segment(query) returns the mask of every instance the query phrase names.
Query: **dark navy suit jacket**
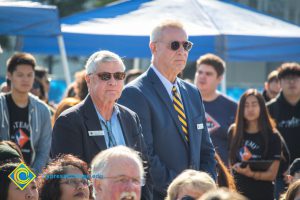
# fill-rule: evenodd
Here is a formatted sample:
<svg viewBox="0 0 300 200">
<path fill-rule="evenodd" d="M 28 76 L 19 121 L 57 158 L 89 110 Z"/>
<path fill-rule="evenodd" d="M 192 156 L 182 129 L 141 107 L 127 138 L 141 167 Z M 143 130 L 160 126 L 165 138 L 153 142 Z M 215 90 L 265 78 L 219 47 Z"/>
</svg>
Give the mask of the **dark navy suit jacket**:
<svg viewBox="0 0 300 200">
<path fill-rule="evenodd" d="M 90 164 L 95 155 L 101 151 L 107 149 L 104 136 L 96 134 L 93 137 L 90 131 L 101 131 L 102 128 L 94 106 L 91 97 L 88 95 L 82 102 L 63 112 L 56 121 L 53 129 L 52 136 L 51 156 L 52 158 L 60 154 L 72 154 L 77 156 L 89 164 Z M 121 105 L 116 104 L 121 112 L 118 115 L 126 145 L 142 153 L 143 160 L 148 162 L 148 155 L 143 136 L 139 119 L 136 113 Z M 143 187 L 143 195 L 142 199 L 152 199 L 152 191 L 151 180 L 147 180 L 147 188 Z M 150 176 L 146 177 L 149 179 Z"/>
<path fill-rule="evenodd" d="M 178 116 L 173 106 L 172 101 L 166 89 L 151 67 L 145 73 L 125 87 L 119 102 L 137 113 L 141 121 L 143 132 L 149 155 L 150 163 L 150 171 L 154 185 L 154 199 L 163 199 L 166 194 L 166 189 L 172 180 L 185 169 L 192 169 L 205 171 L 211 174 L 214 179 L 216 176 L 215 170 L 214 149 L 206 125 L 204 110 L 201 97 L 199 91 L 192 85 L 185 82 L 180 79 L 177 81 L 187 117 L 189 137 L 189 146 L 184 138 L 184 134 L 181 128 Z"/>
</svg>

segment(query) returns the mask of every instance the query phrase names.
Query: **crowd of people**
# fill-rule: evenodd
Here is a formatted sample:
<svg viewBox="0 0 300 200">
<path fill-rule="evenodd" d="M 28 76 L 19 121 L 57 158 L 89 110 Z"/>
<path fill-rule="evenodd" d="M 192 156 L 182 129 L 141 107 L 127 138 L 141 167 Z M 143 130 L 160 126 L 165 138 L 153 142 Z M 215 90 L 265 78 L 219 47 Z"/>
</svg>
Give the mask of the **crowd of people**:
<svg viewBox="0 0 300 200">
<path fill-rule="evenodd" d="M 0 95 L 0 199 L 6 200 L 25 199 L 58 200 L 87 199 L 106 200 L 128 199 L 137 200 L 247 200 L 295 200 L 300 199 L 300 150 L 297 146 L 300 139 L 300 65 L 296 63 L 284 63 L 269 75 L 262 94 L 255 89 L 248 89 L 237 103 L 217 90 L 226 70 L 226 64 L 218 55 L 209 54 L 201 55 L 197 61 L 194 83 L 183 80 L 180 76 L 186 65 L 189 52 L 193 46 L 183 25 L 174 19 L 160 22 L 151 32 L 149 46 L 152 56 L 151 64 L 147 71 L 131 70 L 126 73 L 126 68 L 120 56 L 112 52 L 104 50 L 96 52 L 89 57 L 83 70 L 75 74 L 75 82 L 69 87 L 65 97 L 56 107 L 49 104 L 48 97 L 50 79 L 46 70 L 37 67 L 35 58 L 30 53 L 16 53 L 7 60 L 7 82 Z M 21 191 L 18 186 L 9 176 L 20 164 L 24 163 L 38 176 Z"/>
</svg>

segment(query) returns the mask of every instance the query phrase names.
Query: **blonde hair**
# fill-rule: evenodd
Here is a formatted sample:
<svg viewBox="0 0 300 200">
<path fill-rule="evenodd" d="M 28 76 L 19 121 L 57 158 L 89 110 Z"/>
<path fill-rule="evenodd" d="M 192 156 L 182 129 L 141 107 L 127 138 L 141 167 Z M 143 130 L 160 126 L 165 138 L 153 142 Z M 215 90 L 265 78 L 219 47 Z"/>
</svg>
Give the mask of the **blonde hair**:
<svg viewBox="0 0 300 200">
<path fill-rule="evenodd" d="M 216 185 L 214 181 L 207 173 L 189 169 L 184 171 L 175 178 L 169 186 L 167 192 L 167 196 L 165 200 L 172 200 L 176 199 L 181 188 L 190 187 L 197 189 L 196 190 L 205 192 L 214 189 L 216 189 Z"/>
<path fill-rule="evenodd" d="M 226 188 L 218 188 L 220 189 L 212 190 L 206 193 L 197 200 L 247 200 L 247 198 L 240 194 L 234 191 L 231 191 Z"/>
</svg>

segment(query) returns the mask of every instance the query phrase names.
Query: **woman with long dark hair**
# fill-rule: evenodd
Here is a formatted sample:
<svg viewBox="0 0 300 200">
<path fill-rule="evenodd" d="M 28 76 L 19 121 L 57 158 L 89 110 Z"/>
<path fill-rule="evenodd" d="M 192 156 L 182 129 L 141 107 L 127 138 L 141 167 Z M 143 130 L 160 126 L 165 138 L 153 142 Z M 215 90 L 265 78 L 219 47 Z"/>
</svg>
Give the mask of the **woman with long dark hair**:
<svg viewBox="0 0 300 200">
<path fill-rule="evenodd" d="M 279 166 L 279 162 L 281 154 L 281 143 L 278 132 L 275 127 L 275 124 L 271 118 L 265 105 L 265 102 L 262 95 L 255 89 L 248 89 L 242 96 L 239 103 L 235 122 L 229 129 L 230 144 L 229 145 L 229 162 L 236 182 L 237 190 L 247 197 L 252 200 L 273 200 L 274 198 L 273 192 L 274 188 L 272 181 L 275 180 Z M 259 161 L 271 160 L 270 166 L 265 169 L 252 169 L 246 161 Z"/>
</svg>

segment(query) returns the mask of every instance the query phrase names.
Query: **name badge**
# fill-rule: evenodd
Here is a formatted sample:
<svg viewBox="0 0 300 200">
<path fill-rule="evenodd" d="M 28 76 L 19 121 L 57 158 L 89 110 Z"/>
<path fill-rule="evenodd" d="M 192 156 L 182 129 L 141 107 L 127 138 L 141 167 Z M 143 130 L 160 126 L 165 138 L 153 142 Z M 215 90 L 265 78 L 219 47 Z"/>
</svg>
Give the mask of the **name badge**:
<svg viewBox="0 0 300 200">
<path fill-rule="evenodd" d="M 104 131 L 102 130 L 98 130 L 100 131 L 88 131 L 89 136 L 103 136 L 104 135 Z"/>
<path fill-rule="evenodd" d="M 197 130 L 200 130 L 204 128 L 204 126 L 201 122 L 201 124 L 197 124 Z"/>
</svg>

